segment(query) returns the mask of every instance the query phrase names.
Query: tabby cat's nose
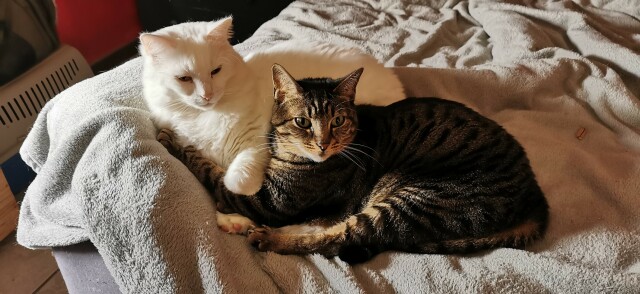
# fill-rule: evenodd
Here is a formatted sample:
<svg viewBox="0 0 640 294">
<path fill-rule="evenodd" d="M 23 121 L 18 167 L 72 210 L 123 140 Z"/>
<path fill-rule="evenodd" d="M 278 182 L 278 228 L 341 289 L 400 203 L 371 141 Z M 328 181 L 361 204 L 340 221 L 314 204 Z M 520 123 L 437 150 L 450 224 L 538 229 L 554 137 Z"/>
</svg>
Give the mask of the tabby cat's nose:
<svg viewBox="0 0 640 294">
<path fill-rule="evenodd" d="M 319 147 L 321 151 L 325 151 L 328 148 L 329 144 L 330 143 L 316 143 L 318 147 Z"/>
</svg>

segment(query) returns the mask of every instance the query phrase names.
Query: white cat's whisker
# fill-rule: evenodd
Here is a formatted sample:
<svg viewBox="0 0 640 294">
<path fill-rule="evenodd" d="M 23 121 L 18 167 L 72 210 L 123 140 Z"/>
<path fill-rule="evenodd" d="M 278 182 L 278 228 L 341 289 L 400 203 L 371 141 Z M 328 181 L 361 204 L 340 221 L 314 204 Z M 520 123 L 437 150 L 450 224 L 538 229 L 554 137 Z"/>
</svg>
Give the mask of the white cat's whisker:
<svg viewBox="0 0 640 294">
<path fill-rule="evenodd" d="M 185 104 L 181 101 L 170 101 L 167 105 L 168 107 L 173 109 L 173 111 L 175 111 L 179 113 L 181 113 L 189 111 L 191 108 L 192 107 Z"/>
</svg>

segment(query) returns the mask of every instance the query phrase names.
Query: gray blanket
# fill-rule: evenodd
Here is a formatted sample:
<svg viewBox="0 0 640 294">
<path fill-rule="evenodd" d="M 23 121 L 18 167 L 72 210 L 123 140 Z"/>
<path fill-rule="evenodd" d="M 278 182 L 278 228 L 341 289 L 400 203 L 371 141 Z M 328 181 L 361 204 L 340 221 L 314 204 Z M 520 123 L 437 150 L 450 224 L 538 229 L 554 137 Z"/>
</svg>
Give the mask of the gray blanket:
<svg viewBox="0 0 640 294">
<path fill-rule="evenodd" d="M 351 267 L 337 259 L 326 259 L 320 256 L 283 256 L 271 253 L 256 253 L 241 236 L 229 236 L 216 229 L 213 205 L 205 190 L 180 162 L 170 156 L 155 140 L 155 131 L 141 97 L 139 59 L 71 87 L 46 105 L 21 150 L 22 157 L 39 173 L 22 202 L 17 241 L 28 248 L 63 246 L 91 239 L 123 292 L 136 293 L 176 292 L 285 293 L 435 292 L 440 293 L 638 293 L 640 286 L 640 58 L 640 6 L 629 1 L 530 1 L 529 7 L 505 3 L 466 1 L 399 1 L 295 1 L 276 18 L 262 26 L 254 36 L 236 48 L 244 54 L 286 39 L 314 39 L 363 48 L 395 69 L 411 95 L 434 96 L 462 102 L 500 123 L 523 144 L 551 207 L 550 229 L 544 239 L 525 250 L 499 249 L 468 256 L 385 253 L 364 264 Z"/>
</svg>

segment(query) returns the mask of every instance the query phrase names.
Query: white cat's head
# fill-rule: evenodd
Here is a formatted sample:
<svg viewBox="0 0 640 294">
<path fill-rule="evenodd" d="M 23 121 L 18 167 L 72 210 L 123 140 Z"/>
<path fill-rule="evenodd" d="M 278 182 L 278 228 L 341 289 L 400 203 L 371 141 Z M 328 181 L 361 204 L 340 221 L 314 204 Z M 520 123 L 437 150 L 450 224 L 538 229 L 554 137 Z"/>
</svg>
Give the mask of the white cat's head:
<svg viewBox="0 0 640 294">
<path fill-rule="evenodd" d="M 140 36 L 140 52 L 144 60 L 145 79 L 153 79 L 153 84 L 164 88 L 171 94 L 170 98 L 180 101 L 169 101 L 173 103 L 182 103 L 198 109 L 205 110 L 214 108 L 226 93 L 234 91 L 226 87 L 228 81 L 234 75 L 237 67 L 233 65 L 243 61 L 227 40 L 231 34 L 232 19 L 230 17 L 218 21 L 210 22 L 198 22 L 184 23 L 164 28 L 153 33 L 145 33 Z M 155 98 L 147 96 L 147 100 Z"/>
</svg>

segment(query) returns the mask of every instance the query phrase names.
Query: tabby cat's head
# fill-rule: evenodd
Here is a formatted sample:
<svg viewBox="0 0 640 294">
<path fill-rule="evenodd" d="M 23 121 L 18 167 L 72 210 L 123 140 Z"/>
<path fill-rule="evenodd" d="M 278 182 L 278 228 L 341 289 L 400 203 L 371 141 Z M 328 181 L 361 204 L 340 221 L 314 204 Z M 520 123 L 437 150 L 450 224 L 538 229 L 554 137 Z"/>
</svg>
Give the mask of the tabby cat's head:
<svg viewBox="0 0 640 294">
<path fill-rule="evenodd" d="M 297 81 L 281 66 L 276 63 L 273 67 L 274 97 L 276 101 L 272 117 L 272 123 L 274 130 L 274 142 L 279 150 L 317 162 L 321 162 L 332 156 L 341 152 L 354 140 L 357 130 L 358 122 L 354 103 L 356 86 L 363 71 L 362 67 L 344 77 L 335 80 L 327 78 L 310 78 Z"/>
<path fill-rule="evenodd" d="M 215 107 L 224 95 L 229 79 L 234 76 L 236 68 L 235 64 L 242 61 L 228 41 L 231 34 L 232 18 L 226 18 L 218 21 L 208 22 L 195 22 L 183 23 L 164 28 L 152 33 L 145 33 L 140 36 L 140 52 L 144 60 L 145 79 L 150 81 L 152 87 L 161 87 L 167 91 L 173 105 L 188 106 L 198 109 L 207 110 Z"/>
</svg>

